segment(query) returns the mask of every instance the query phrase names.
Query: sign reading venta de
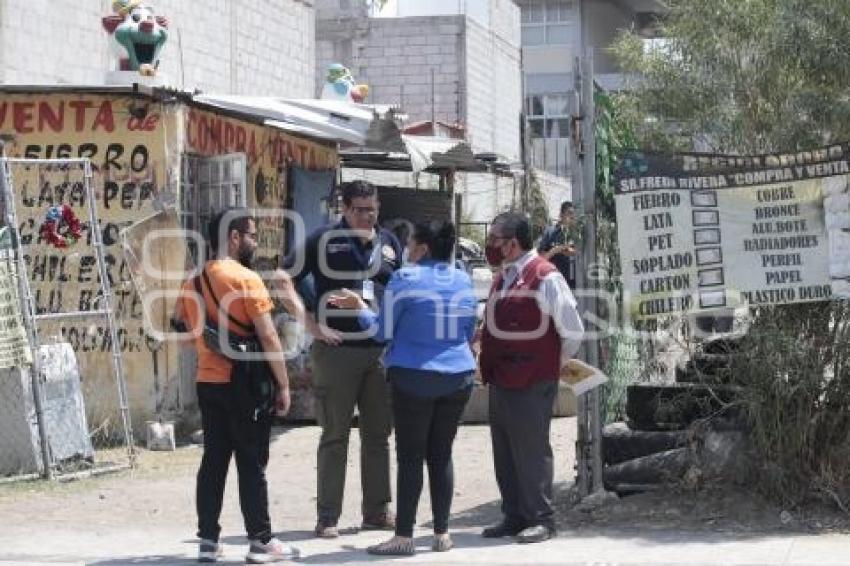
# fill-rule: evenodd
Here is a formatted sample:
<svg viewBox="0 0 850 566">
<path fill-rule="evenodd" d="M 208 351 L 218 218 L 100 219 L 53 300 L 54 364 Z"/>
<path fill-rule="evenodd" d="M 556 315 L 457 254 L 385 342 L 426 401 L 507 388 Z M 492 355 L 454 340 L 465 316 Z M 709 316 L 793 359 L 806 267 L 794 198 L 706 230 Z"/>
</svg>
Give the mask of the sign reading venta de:
<svg viewBox="0 0 850 566">
<path fill-rule="evenodd" d="M 826 300 L 850 295 L 850 237 L 844 229 L 850 229 L 850 194 L 847 189 L 850 172 L 850 143 L 807 152 L 756 156 L 734 156 L 695 154 L 657 155 L 635 153 L 624 156 L 615 174 L 615 185 L 618 231 L 627 307 L 633 319 L 644 319 L 687 311 L 746 305 L 755 306 Z"/>
</svg>

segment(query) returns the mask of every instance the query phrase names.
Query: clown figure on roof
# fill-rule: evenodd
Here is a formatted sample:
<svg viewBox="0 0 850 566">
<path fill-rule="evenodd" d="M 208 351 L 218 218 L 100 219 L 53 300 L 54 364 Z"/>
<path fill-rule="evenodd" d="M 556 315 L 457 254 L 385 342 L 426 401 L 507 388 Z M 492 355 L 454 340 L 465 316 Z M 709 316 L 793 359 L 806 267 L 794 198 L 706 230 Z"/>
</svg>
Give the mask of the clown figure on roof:
<svg viewBox="0 0 850 566">
<path fill-rule="evenodd" d="M 321 99 L 326 100 L 335 100 L 356 103 L 362 103 L 368 93 L 369 87 L 364 84 L 356 84 L 352 75 L 349 69 L 340 63 L 333 63 L 327 67 L 326 78 L 321 95 Z"/>
<path fill-rule="evenodd" d="M 112 4 L 114 14 L 103 18 L 102 23 L 107 32 L 113 37 L 120 52 L 119 67 L 120 71 L 137 71 L 144 76 L 153 76 L 157 74 L 160 53 L 168 38 L 168 20 L 164 17 L 156 14 L 155 10 L 142 0 L 115 0 Z"/>
</svg>

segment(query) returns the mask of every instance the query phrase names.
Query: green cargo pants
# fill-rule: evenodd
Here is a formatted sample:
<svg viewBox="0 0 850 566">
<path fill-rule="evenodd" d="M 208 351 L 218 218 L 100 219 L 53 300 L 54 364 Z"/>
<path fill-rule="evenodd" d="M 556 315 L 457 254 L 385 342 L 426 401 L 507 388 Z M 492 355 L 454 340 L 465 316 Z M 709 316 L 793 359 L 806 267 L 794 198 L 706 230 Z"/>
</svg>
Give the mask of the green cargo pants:
<svg viewBox="0 0 850 566">
<path fill-rule="evenodd" d="M 315 340 L 311 352 L 316 418 L 322 429 L 317 458 L 317 510 L 319 519 L 335 525 L 341 514 L 345 482 L 349 437 L 354 409 L 358 407 L 361 444 L 361 466 L 362 512 L 367 518 L 386 513 L 391 497 L 388 439 L 392 424 L 390 397 L 384 370 L 379 360 L 384 348 L 380 346 L 331 346 Z"/>
</svg>

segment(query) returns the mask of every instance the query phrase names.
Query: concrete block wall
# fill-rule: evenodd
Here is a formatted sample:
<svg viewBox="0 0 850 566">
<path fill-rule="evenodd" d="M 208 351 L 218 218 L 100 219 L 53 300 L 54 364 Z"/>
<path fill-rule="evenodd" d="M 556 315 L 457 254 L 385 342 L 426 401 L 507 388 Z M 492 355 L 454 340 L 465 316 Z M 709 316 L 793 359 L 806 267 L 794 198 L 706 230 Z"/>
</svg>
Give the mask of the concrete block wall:
<svg viewBox="0 0 850 566">
<path fill-rule="evenodd" d="M 365 0 L 313 0 L 317 20 L 357 17 L 366 17 L 369 13 L 369 9 Z"/>
<path fill-rule="evenodd" d="M 313 4 L 305 0 L 209 0 L 202 5 L 182 0 L 151 0 L 157 11 L 170 20 L 170 38 L 161 56 L 161 70 L 171 86 L 220 93 L 313 97 L 315 54 L 314 50 L 315 22 Z M 109 39 L 101 24 L 101 18 L 111 13 L 110 0 L 81 0 L 72 3 L 43 0 L 0 0 L 0 82 L 11 84 L 102 84 L 106 72 L 112 68 L 115 55 L 109 45 Z"/>
<path fill-rule="evenodd" d="M 464 105 L 463 86 L 464 20 L 462 16 L 425 17 L 372 19 L 344 19 L 320 20 L 317 24 L 317 70 L 316 93 L 320 92 L 324 79 L 324 71 L 329 63 L 341 62 L 350 68 L 357 82 L 367 83 L 370 88 L 368 103 L 400 104 L 408 114 L 411 122 L 431 119 L 432 105 L 432 81 L 431 70 L 434 69 L 434 109 L 437 120 L 453 122 L 463 119 Z"/>
<path fill-rule="evenodd" d="M 34 84 L 57 83 L 102 83 L 105 72 L 108 68 L 107 36 L 101 25 L 101 17 L 109 13 L 109 3 L 101 0 L 85 0 L 73 3 L 53 2 L 46 0 L 0 0 L 0 51 L 3 55 L 3 64 L 0 68 L 0 81 L 7 83 Z"/>
<path fill-rule="evenodd" d="M 356 80 L 370 85 L 369 103 L 401 104 L 412 122 L 431 119 L 433 98 L 436 120 L 464 123 L 475 151 L 494 152 L 514 160 L 519 158 L 519 114 L 521 110 L 520 12 L 511 0 L 493 0 L 490 7 L 491 20 L 495 27 L 488 28 L 463 15 L 421 16 L 398 18 L 338 18 L 320 19 L 317 23 L 317 70 L 316 93 L 320 92 L 324 79 L 324 70 L 330 63 L 339 62 L 349 66 Z M 433 95 L 431 69 L 435 70 Z"/>
</svg>

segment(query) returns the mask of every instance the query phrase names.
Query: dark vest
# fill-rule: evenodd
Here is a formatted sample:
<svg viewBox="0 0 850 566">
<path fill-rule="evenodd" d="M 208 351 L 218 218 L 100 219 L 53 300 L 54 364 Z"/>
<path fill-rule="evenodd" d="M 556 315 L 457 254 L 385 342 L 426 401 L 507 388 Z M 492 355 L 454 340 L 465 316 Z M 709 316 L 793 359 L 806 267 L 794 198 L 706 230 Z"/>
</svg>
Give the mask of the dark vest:
<svg viewBox="0 0 850 566">
<path fill-rule="evenodd" d="M 535 297 L 543 279 L 557 268 L 541 256 L 530 261 L 508 289 L 503 299 L 499 297 L 503 278 L 501 272 L 495 279 L 488 301 L 482 335 L 480 362 L 482 377 L 485 383 L 491 383 L 506 388 L 525 388 L 542 381 L 555 381 L 559 379 L 561 342 L 552 318 L 541 311 Z M 494 328 L 501 333 L 524 333 L 528 336 L 493 336 Z"/>
</svg>

